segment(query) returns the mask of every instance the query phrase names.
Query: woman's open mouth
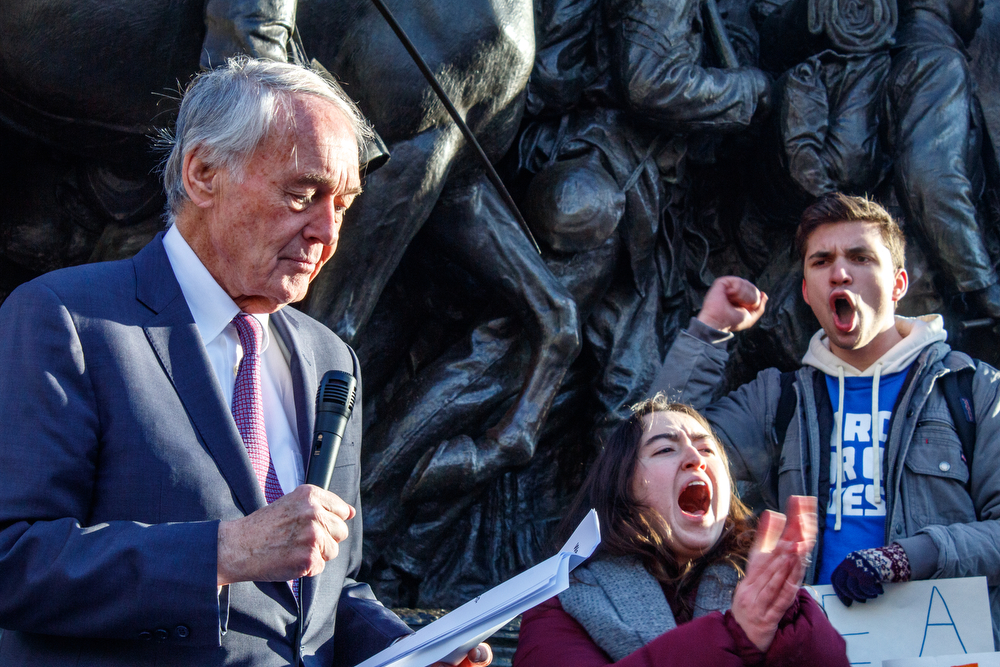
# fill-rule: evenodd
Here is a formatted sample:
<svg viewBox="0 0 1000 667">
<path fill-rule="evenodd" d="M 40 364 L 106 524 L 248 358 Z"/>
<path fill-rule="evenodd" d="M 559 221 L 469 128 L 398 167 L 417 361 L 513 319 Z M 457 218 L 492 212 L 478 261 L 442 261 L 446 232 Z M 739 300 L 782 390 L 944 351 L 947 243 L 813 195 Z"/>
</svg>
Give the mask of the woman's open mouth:
<svg viewBox="0 0 1000 667">
<path fill-rule="evenodd" d="M 694 480 L 684 487 L 678 498 L 678 506 L 682 512 L 697 517 L 704 516 L 710 509 L 712 492 L 708 484 L 702 480 Z"/>
</svg>

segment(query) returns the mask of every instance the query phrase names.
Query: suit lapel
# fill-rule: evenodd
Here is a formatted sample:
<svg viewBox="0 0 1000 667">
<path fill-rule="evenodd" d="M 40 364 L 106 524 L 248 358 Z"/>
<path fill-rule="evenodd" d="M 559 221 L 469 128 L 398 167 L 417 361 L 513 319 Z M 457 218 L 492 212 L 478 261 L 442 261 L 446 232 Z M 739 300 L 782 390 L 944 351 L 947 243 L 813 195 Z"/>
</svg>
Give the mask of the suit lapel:
<svg viewBox="0 0 1000 667">
<path fill-rule="evenodd" d="M 232 490 L 240 509 L 247 514 L 267 505 L 257 481 L 241 438 L 222 395 L 196 325 L 171 268 L 159 235 L 133 259 L 136 273 L 137 299 L 156 313 L 143 327 L 145 334 L 207 449 Z"/>
</svg>

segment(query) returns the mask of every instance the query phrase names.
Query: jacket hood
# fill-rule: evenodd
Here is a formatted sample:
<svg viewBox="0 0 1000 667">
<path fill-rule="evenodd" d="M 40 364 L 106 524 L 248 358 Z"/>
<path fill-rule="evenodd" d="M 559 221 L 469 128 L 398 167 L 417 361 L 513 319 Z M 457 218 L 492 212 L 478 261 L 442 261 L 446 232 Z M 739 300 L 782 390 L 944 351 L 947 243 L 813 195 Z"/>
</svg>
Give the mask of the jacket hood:
<svg viewBox="0 0 1000 667">
<path fill-rule="evenodd" d="M 802 364 L 811 366 L 828 375 L 838 376 L 838 367 L 842 367 L 845 377 L 857 377 L 872 376 L 876 368 L 880 368 L 880 374 L 885 375 L 905 370 L 917 357 L 922 350 L 932 343 L 945 341 L 947 337 L 943 324 L 943 319 L 940 315 L 932 314 L 914 318 L 899 316 L 895 316 L 895 325 L 903 340 L 898 343 L 867 369 L 860 371 L 834 355 L 829 348 L 830 344 L 828 338 L 822 329 L 816 332 L 810 341 L 807 353 L 803 357 Z"/>
</svg>

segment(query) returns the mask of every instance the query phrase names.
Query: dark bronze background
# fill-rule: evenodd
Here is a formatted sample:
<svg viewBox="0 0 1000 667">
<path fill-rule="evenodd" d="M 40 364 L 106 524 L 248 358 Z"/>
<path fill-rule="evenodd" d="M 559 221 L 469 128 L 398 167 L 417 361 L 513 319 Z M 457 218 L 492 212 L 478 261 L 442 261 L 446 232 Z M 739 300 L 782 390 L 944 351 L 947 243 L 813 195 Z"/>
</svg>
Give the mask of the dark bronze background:
<svg viewBox="0 0 1000 667">
<path fill-rule="evenodd" d="M 401 45 L 367 0 L 222 0 L 137 3 L 120 0 L 0 0 L 0 301 L 20 282 L 62 266 L 131 256 L 161 228 L 162 199 L 150 137 L 173 122 L 178 89 L 197 71 L 235 53 L 318 61 L 343 81 L 387 144 L 393 159 L 366 177 L 365 194 L 348 213 L 340 248 L 301 306 L 356 346 L 364 369 L 366 578 L 389 606 L 451 608 L 552 553 L 553 530 L 607 429 L 644 395 L 672 339 L 690 316 L 713 277 L 732 272 L 756 281 L 772 297 L 761 325 L 738 339 L 729 377 L 736 384 L 769 365 L 794 368 L 817 324 L 799 296 L 802 277 L 790 246 L 797 215 L 817 196 L 833 190 L 871 194 L 900 216 L 908 233 L 911 286 L 902 314 L 943 313 L 957 346 L 996 364 L 1000 291 L 996 281 L 1000 119 L 1000 6 L 989 0 L 981 28 L 974 0 L 727 0 L 716 1 L 700 0 L 392 0 L 388 3 L 504 178 L 544 251 L 537 254 Z"/>
</svg>

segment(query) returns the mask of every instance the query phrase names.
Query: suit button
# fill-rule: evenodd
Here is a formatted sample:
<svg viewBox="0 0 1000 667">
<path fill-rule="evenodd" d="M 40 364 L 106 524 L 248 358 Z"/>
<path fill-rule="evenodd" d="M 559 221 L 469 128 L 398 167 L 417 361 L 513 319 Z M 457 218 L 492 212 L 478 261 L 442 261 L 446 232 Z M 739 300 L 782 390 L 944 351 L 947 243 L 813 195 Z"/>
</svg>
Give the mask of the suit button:
<svg viewBox="0 0 1000 667">
<path fill-rule="evenodd" d="M 894 528 L 896 534 L 898 535 L 902 533 L 903 529 L 901 525 L 900 524 L 896 524 Z"/>
<path fill-rule="evenodd" d="M 148 631 L 141 631 L 139 634 L 139 639 L 146 641 L 148 641 L 152 639 L 152 633 Z"/>
<path fill-rule="evenodd" d="M 175 635 L 179 638 L 183 639 L 188 637 L 190 633 L 189 628 L 183 625 L 180 625 L 175 628 Z"/>
<path fill-rule="evenodd" d="M 943 472 L 947 472 L 950 470 L 951 466 L 947 461 L 943 461 L 939 463 L 939 469 Z"/>
<path fill-rule="evenodd" d="M 162 628 L 154 630 L 154 634 L 155 638 L 159 641 L 164 641 L 168 639 L 169 635 L 168 631 Z"/>
</svg>

